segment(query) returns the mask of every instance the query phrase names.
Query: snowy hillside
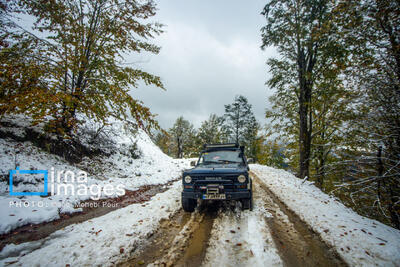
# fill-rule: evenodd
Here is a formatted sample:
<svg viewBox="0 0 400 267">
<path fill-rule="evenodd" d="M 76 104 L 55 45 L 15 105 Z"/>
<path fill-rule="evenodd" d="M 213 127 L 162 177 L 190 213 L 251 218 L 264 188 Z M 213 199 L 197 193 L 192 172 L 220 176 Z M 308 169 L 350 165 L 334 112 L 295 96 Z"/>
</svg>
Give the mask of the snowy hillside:
<svg viewBox="0 0 400 267">
<path fill-rule="evenodd" d="M 0 234 L 4 234 L 22 225 L 54 220 L 59 218 L 60 213 L 67 213 L 80 212 L 81 208 L 74 208 L 80 201 L 95 197 L 99 199 L 118 196 L 115 191 L 105 195 L 105 190 L 97 190 L 103 188 L 116 188 L 121 185 L 126 190 L 135 190 L 139 187 L 145 185 L 164 184 L 179 177 L 182 169 L 188 166 L 187 161 L 183 160 L 175 160 L 162 153 L 145 132 L 139 129 L 135 136 L 125 122 L 114 120 L 109 125 L 104 127 L 102 133 L 108 133 L 93 140 L 88 140 L 91 135 L 87 132 L 91 126 L 94 130 L 97 125 L 86 123 L 84 128 L 80 129 L 82 135 L 81 143 L 96 148 L 101 147 L 108 153 L 91 157 L 83 157 L 81 162 L 72 164 L 57 155 L 51 154 L 35 146 L 29 141 L 15 141 L 15 139 L 7 138 L 0 139 L 0 189 L 0 211 L 3 217 L 0 223 Z M 22 170 L 49 170 L 49 184 L 48 189 L 50 195 L 55 189 L 51 185 L 50 177 L 53 172 L 56 180 L 59 173 L 62 178 L 64 172 L 69 171 L 75 174 L 85 172 L 89 174 L 85 186 L 93 190 L 84 194 L 78 194 L 78 181 L 68 183 L 76 186 L 73 193 L 67 194 L 51 195 L 47 197 L 39 196 L 9 196 L 9 170 L 15 170 L 17 166 Z M 44 188 L 43 175 L 35 174 L 13 175 L 13 192 L 43 192 Z M 2 132 L 23 139 L 26 134 L 26 129 L 38 130 L 29 126 L 29 120 L 19 116 L 2 119 Z M 61 178 L 60 185 L 64 182 Z M 20 208 L 21 202 L 25 203 Z M 68 178 L 65 174 L 64 178 Z"/>
</svg>

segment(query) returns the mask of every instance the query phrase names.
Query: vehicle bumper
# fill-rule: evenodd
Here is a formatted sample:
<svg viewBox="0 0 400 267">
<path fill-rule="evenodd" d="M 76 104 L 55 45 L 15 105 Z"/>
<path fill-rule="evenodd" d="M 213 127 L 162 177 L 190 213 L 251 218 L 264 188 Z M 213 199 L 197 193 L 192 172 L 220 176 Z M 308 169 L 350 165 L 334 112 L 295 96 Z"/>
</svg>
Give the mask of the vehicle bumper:
<svg viewBox="0 0 400 267">
<path fill-rule="evenodd" d="M 224 192 L 225 196 L 226 194 L 226 199 L 224 200 L 231 200 L 240 199 L 251 198 L 251 191 L 249 190 L 245 191 L 244 189 L 244 191 L 228 192 Z M 182 194 L 182 198 L 193 199 L 203 199 L 204 192 L 197 192 L 183 191 Z"/>
</svg>

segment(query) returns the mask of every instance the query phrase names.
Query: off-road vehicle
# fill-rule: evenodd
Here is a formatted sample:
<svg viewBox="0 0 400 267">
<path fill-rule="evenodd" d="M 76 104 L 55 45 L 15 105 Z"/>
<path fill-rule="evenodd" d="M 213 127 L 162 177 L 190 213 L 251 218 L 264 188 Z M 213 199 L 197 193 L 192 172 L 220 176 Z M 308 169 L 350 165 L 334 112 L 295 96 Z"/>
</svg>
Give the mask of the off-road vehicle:
<svg viewBox="0 0 400 267">
<path fill-rule="evenodd" d="M 205 144 L 198 160 L 190 163 L 194 168 L 184 171 L 182 177 L 183 188 L 182 197 L 182 205 L 184 210 L 188 212 L 193 212 L 199 199 L 206 200 L 239 200 L 242 204 L 242 209 L 252 209 L 252 181 L 248 173 L 249 170 L 248 163 L 244 154 L 244 147 L 237 144 Z"/>
</svg>

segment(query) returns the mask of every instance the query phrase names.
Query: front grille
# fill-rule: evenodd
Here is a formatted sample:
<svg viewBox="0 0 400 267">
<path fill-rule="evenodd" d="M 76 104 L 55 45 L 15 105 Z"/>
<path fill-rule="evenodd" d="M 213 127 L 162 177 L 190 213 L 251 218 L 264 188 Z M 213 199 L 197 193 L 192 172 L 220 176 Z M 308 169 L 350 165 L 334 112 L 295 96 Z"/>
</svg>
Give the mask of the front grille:
<svg viewBox="0 0 400 267">
<path fill-rule="evenodd" d="M 205 180 L 222 180 L 222 177 L 204 177 Z"/>
<path fill-rule="evenodd" d="M 193 177 L 194 189 L 195 190 L 203 191 L 205 194 L 205 188 L 210 186 L 211 185 L 217 186 L 220 185 L 224 190 L 231 191 L 235 191 L 234 182 L 236 181 L 237 177 L 238 176 L 228 176 L 224 177 L 218 176 L 213 177 L 209 176 L 204 176 L 202 177 Z"/>
<path fill-rule="evenodd" d="M 216 176 L 209 175 L 207 176 L 190 176 L 195 180 L 230 180 L 235 181 L 237 179 L 238 175 L 231 176 L 233 175 L 227 176 L 220 176 L 222 175 Z"/>
</svg>

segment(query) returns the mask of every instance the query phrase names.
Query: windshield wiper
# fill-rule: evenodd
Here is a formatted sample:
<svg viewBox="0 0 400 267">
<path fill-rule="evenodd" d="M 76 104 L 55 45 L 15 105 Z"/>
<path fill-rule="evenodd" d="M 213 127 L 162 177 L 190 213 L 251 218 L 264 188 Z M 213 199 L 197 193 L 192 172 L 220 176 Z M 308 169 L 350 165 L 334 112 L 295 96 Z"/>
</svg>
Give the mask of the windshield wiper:
<svg viewBox="0 0 400 267">
<path fill-rule="evenodd" d="M 219 164 L 219 162 L 217 161 L 205 161 L 202 163 L 206 165 L 207 164 Z"/>
<path fill-rule="evenodd" d="M 234 163 L 238 164 L 242 162 L 233 161 L 229 160 L 224 160 L 220 159 L 222 160 L 218 160 L 219 162 L 230 163 Z"/>
</svg>

